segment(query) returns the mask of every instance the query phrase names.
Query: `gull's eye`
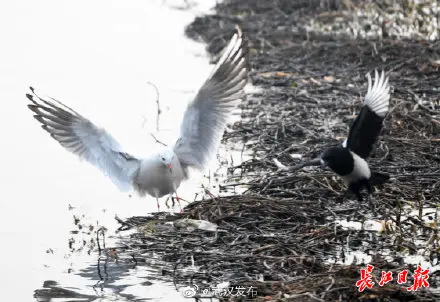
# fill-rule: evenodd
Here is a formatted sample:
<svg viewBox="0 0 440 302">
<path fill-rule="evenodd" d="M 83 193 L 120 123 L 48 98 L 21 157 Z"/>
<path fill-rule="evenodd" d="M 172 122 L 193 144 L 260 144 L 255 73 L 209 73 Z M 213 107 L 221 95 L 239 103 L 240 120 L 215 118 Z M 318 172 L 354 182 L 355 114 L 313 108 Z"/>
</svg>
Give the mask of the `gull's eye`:
<svg viewBox="0 0 440 302">
<path fill-rule="evenodd" d="M 162 160 L 165 161 L 165 159 L 166 158 L 162 157 Z"/>
</svg>

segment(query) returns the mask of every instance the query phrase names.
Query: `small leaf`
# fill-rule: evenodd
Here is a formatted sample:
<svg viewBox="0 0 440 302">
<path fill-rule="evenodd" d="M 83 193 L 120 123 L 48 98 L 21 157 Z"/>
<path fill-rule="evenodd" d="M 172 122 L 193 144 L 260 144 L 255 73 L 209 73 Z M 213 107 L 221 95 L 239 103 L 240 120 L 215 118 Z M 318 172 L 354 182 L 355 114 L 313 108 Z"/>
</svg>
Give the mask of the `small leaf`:
<svg viewBox="0 0 440 302">
<path fill-rule="evenodd" d="M 281 71 L 279 71 L 274 74 L 278 77 L 286 77 L 290 75 L 290 73 L 288 73 Z"/>
<path fill-rule="evenodd" d="M 334 82 L 334 80 L 335 80 L 333 76 L 324 76 L 324 80 L 328 82 Z"/>
</svg>

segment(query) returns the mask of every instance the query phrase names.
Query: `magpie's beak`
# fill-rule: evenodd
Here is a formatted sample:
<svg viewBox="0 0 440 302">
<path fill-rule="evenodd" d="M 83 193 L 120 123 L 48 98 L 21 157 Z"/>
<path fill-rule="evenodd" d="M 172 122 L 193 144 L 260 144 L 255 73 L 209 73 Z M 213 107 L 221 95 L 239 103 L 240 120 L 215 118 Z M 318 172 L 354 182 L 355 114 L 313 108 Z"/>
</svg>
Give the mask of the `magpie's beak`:
<svg viewBox="0 0 440 302">
<path fill-rule="evenodd" d="M 310 160 L 311 161 L 301 163 L 296 165 L 289 168 L 290 171 L 295 171 L 307 166 L 321 166 L 323 161 L 323 160 L 319 158 L 314 158 L 316 159 Z"/>
</svg>

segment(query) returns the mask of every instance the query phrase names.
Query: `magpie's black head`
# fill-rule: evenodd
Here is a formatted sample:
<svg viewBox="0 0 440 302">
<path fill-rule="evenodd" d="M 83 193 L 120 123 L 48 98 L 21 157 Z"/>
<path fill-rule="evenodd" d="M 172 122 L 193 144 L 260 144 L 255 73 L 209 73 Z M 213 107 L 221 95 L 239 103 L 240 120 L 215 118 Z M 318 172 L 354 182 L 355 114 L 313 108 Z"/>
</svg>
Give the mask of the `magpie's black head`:
<svg viewBox="0 0 440 302">
<path fill-rule="evenodd" d="M 324 165 L 328 166 L 336 173 L 342 176 L 347 175 L 351 173 L 354 167 L 354 162 L 353 157 L 347 148 L 339 147 L 331 147 L 325 151 L 321 157 Z"/>
</svg>

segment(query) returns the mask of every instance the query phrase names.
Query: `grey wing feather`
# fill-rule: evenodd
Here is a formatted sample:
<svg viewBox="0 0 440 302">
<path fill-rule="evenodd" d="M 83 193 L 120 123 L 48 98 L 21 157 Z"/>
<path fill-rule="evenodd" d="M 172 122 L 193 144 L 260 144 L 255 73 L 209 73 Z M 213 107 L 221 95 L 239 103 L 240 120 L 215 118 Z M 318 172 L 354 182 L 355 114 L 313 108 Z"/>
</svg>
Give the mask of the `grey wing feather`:
<svg viewBox="0 0 440 302">
<path fill-rule="evenodd" d="M 121 190 L 125 191 L 131 188 L 133 179 L 136 174 L 140 164 L 139 160 L 124 152 L 118 142 L 109 134 L 105 130 L 98 127 L 72 109 L 53 99 L 40 98 L 31 86 L 31 94 L 25 95 L 33 103 L 28 105 L 28 108 L 35 113 L 34 117 L 42 124 L 42 128 L 46 131 L 65 148 L 69 151 L 86 160 L 97 167 L 107 175 Z"/>
<path fill-rule="evenodd" d="M 188 106 L 185 112 L 180 131 L 180 137 L 174 147 L 174 151 L 178 157 L 183 168 L 192 167 L 199 169 L 203 169 L 212 156 L 217 150 L 219 145 L 229 117 L 231 113 L 244 98 L 244 86 L 246 85 L 248 76 L 248 66 L 247 57 L 248 49 L 246 40 L 243 36 L 241 31 L 238 27 L 236 32 L 229 43 L 219 61 L 214 68 L 211 74 L 202 86 L 194 99 Z"/>
</svg>

